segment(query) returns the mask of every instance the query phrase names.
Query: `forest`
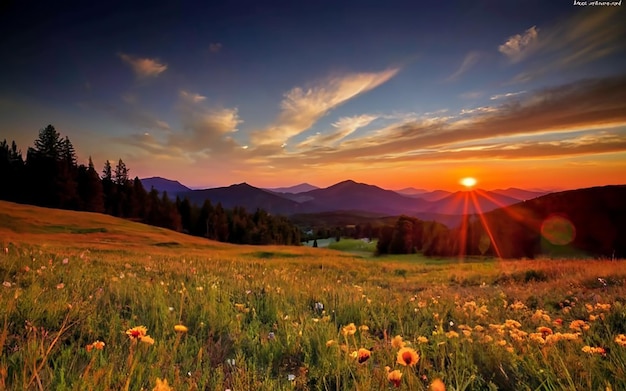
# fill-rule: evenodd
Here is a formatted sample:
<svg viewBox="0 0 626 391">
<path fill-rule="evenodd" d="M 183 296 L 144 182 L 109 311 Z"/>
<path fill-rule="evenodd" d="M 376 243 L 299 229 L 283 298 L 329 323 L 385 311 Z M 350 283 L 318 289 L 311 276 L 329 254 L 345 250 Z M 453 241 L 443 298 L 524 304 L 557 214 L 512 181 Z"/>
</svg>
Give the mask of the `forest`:
<svg viewBox="0 0 626 391">
<path fill-rule="evenodd" d="M 14 140 L 10 145 L 5 139 L 0 144 L 0 181 L 4 184 L 0 189 L 0 199 L 14 202 L 61 209 L 104 213 L 219 241 L 243 244 L 273 244 L 300 245 L 300 230 L 284 217 L 270 215 L 261 209 L 250 213 L 242 208 L 224 209 L 220 203 L 214 205 L 207 199 L 203 205 L 194 205 L 186 199 L 170 199 L 166 191 L 161 194 L 154 188 L 147 192 L 138 177 L 131 179 L 130 170 L 121 158 L 114 166 L 107 159 L 100 175 L 90 157 L 87 165 L 78 164 L 75 150 L 69 138 L 63 137 L 51 124 L 40 130 L 33 146 L 27 149 L 26 160 Z"/>
</svg>

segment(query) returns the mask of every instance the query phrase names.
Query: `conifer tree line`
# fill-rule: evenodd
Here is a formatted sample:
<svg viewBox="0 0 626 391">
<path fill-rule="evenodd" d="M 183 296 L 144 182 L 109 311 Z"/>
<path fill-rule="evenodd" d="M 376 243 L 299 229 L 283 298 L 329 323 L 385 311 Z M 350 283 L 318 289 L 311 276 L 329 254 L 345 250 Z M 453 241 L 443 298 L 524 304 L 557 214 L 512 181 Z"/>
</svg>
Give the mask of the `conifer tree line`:
<svg viewBox="0 0 626 391">
<path fill-rule="evenodd" d="M 244 208 L 224 209 L 220 203 L 214 205 L 207 199 L 202 206 L 192 205 L 188 199 L 170 199 L 166 191 L 161 194 L 155 189 L 146 191 L 138 177 L 131 179 L 129 169 L 121 158 L 114 166 L 108 159 L 99 175 L 90 156 L 88 165 L 78 164 L 74 147 L 68 137 L 63 137 L 51 124 L 41 130 L 33 146 L 28 148 L 25 161 L 14 140 L 10 145 L 5 139 L 0 144 L 0 199 L 15 202 L 53 208 L 103 213 L 221 241 L 243 244 L 278 244 L 295 245 L 300 244 L 300 231 L 287 219 L 280 216 L 272 216 L 261 210 L 251 213 L 246 212 Z"/>
</svg>

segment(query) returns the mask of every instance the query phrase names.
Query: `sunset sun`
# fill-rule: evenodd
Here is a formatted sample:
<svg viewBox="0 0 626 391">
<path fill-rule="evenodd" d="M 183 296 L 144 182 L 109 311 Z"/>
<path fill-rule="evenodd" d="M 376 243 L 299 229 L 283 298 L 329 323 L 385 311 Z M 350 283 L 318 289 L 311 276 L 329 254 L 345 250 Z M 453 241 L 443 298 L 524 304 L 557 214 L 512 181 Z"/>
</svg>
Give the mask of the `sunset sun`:
<svg viewBox="0 0 626 391">
<path fill-rule="evenodd" d="M 472 188 L 475 184 L 476 186 L 477 181 L 475 178 L 471 177 L 465 177 L 460 180 L 460 184 L 461 184 L 467 188 Z"/>
</svg>

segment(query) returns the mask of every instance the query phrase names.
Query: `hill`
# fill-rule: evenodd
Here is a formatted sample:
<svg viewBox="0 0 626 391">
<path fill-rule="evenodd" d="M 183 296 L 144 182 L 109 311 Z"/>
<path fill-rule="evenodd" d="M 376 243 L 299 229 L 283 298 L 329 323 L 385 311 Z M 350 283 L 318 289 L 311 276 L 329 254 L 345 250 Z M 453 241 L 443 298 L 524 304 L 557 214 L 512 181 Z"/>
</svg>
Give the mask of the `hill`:
<svg viewBox="0 0 626 391">
<path fill-rule="evenodd" d="M 558 255 L 578 255 L 608 257 L 626 257 L 626 184 L 573 190 L 549 194 L 535 199 L 495 210 L 485 214 L 484 220 L 496 245 L 489 250 L 495 255 L 499 252 L 502 256 L 512 258 L 533 257 L 537 254 Z M 487 233 L 482 222 L 478 221 L 473 223 L 480 232 Z"/>
<path fill-rule="evenodd" d="M 252 186 L 246 183 L 242 183 L 224 187 L 200 190 L 193 190 L 179 194 L 182 197 L 186 197 L 193 203 L 200 206 L 208 199 L 214 205 L 221 203 L 224 208 L 244 207 L 248 211 L 253 212 L 259 208 L 273 214 L 280 214 L 289 215 L 299 212 L 301 208 L 301 204 L 275 193 Z"/>
<path fill-rule="evenodd" d="M 179 193 L 190 191 L 191 189 L 181 184 L 180 182 L 160 177 L 152 177 L 140 179 L 143 186 L 148 192 L 153 188 L 161 193 L 165 191 L 170 196 L 174 196 Z"/>
<path fill-rule="evenodd" d="M 98 213 L 70 211 L 19 204 L 0 200 L 0 236 L 5 243 L 16 242 L 44 246 L 56 246 L 61 244 L 74 247 L 88 247 L 92 249 L 108 249 L 113 250 L 149 247 L 153 249 L 183 246 L 206 249 L 227 248 L 228 244 L 213 241 L 180 233 L 166 229 L 135 222 Z"/>
</svg>

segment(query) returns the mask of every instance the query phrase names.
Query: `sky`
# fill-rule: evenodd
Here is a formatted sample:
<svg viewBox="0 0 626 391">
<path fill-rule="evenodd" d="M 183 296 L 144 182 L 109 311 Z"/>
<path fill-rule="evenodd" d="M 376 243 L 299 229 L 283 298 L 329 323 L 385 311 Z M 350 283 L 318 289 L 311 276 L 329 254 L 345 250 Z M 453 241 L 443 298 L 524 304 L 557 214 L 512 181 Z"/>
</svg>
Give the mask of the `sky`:
<svg viewBox="0 0 626 391">
<path fill-rule="evenodd" d="M 65 2 L 1 2 L 0 11 L 0 140 L 15 141 L 24 154 L 48 123 L 73 142 L 80 163 L 86 163 L 90 155 L 99 171 L 106 161 L 124 160 L 132 177 L 162 176 L 197 189 L 245 182 L 258 187 L 290 186 L 306 182 L 322 188 L 349 179 L 390 189 L 406 188 L 459 190 L 461 177 L 475 177 L 480 188 L 568 189 L 613 184 L 626 184 L 626 22 L 626 5 L 587 1 L 587 6 L 576 6 L 572 0 L 538 1 L 462 1 L 430 2 L 385 0 L 252 2 L 235 0 L 226 2 L 149 1 Z"/>
</svg>

